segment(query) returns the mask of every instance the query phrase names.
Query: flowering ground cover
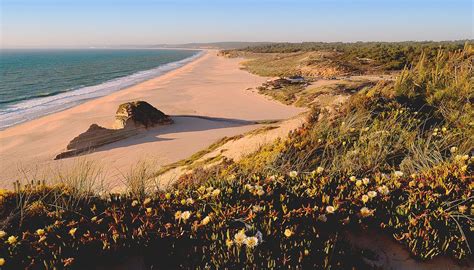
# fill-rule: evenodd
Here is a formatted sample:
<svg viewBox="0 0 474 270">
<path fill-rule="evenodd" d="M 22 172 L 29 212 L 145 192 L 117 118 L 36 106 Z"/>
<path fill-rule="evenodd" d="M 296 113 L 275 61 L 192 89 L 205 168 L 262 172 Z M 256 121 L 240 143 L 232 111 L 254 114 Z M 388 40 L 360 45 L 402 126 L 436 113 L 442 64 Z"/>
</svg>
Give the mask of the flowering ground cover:
<svg viewBox="0 0 474 270">
<path fill-rule="evenodd" d="M 440 256 L 449 256 L 462 264 L 472 259 L 474 216 L 473 196 L 474 134 L 472 47 L 467 45 L 464 50 L 453 53 L 440 52 L 435 59 L 426 59 L 422 56 L 420 62 L 411 69 L 404 70 L 393 84 L 385 82 L 355 94 L 334 116 L 316 109 L 310 114 L 307 124 L 291 133 L 287 139 L 278 141 L 237 162 L 227 162 L 215 168 L 199 170 L 183 178 L 169 190 L 149 191 L 142 185 L 131 185 L 130 191 L 120 194 L 97 193 L 83 188 L 87 173 L 80 185 L 47 185 L 42 182 L 16 186 L 14 191 L 2 191 L 0 198 L 0 266 L 4 269 L 87 269 L 100 261 L 105 263 L 136 254 L 145 255 L 147 266 L 153 269 L 369 269 L 361 255 L 365 251 L 356 249 L 346 238 L 344 232 L 369 229 L 390 235 L 419 260 L 428 260 Z"/>
</svg>

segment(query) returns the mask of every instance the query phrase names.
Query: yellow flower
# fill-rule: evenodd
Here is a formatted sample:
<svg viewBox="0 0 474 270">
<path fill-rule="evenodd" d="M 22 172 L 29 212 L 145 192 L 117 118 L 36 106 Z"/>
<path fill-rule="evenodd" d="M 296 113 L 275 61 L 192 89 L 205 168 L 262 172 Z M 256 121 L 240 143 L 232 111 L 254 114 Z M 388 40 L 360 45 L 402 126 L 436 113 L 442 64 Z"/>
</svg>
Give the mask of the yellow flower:
<svg viewBox="0 0 474 270">
<path fill-rule="evenodd" d="M 259 196 L 260 196 L 264 195 L 265 191 L 264 193 L 263 189 L 258 189 L 257 194 Z"/>
<path fill-rule="evenodd" d="M 467 165 L 463 165 L 460 169 L 461 172 L 465 172 L 467 169 Z"/>
<path fill-rule="evenodd" d="M 465 213 L 467 209 L 467 206 L 463 205 L 459 205 L 461 206 L 458 206 L 458 209 L 460 213 Z"/>
<path fill-rule="evenodd" d="M 361 199 L 362 201 L 362 202 L 366 203 L 369 199 L 369 197 L 368 196 L 364 194 Z"/>
<path fill-rule="evenodd" d="M 11 245 L 15 244 L 17 241 L 17 237 L 13 236 L 9 236 L 11 237 L 8 237 L 7 242 Z"/>
<path fill-rule="evenodd" d="M 132 205 L 131 203 L 132 207 L 133 207 L 137 206 L 139 202 L 136 200 L 132 201 Z"/>
<path fill-rule="evenodd" d="M 5 259 L 4 258 L 0 258 L 0 266 L 3 266 L 5 263 Z"/>
<path fill-rule="evenodd" d="M 361 208 L 360 212 L 363 217 L 366 217 L 371 215 L 372 213 L 372 211 L 366 207 L 362 207 L 364 208 Z"/>
<path fill-rule="evenodd" d="M 1 230 L 0 231 L 0 239 L 6 236 L 7 234 L 5 231 Z"/>
<path fill-rule="evenodd" d="M 37 229 L 36 231 L 37 235 L 42 236 L 46 233 L 45 232 L 44 229 Z"/>
<path fill-rule="evenodd" d="M 184 199 L 182 199 L 181 202 L 182 205 L 185 205 L 186 204 L 186 200 Z"/>
<path fill-rule="evenodd" d="M 252 211 L 258 213 L 258 212 L 262 211 L 262 207 L 258 205 L 254 205 L 253 207 L 252 205 Z"/>
<path fill-rule="evenodd" d="M 166 193 L 165 196 L 165 198 L 169 200 L 171 198 L 171 194 L 170 193 Z"/>
<path fill-rule="evenodd" d="M 416 184 L 416 182 L 412 180 L 412 181 L 409 182 L 409 187 L 414 187 Z"/>
<path fill-rule="evenodd" d="M 211 195 L 215 197 L 219 196 L 221 192 L 220 189 L 216 189 L 212 191 Z"/>
<path fill-rule="evenodd" d="M 258 238 L 254 236 L 250 237 L 248 237 L 243 241 L 245 245 L 249 248 L 253 248 L 258 245 Z"/>
<path fill-rule="evenodd" d="M 234 236 L 234 240 L 236 244 L 240 246 L 241 245 L 242 245 L 247 237 L 244 231 L 245 230 L 242 230 L 240 231 L 236 234 Z"/>
<path fill-rule="evenodd" d="M 305 249 L 304 251 L 304 255 L 307 256 L 309 255 L 309 250 Z"/>
<path fill-rule="evenodd" d="M 296 171 L 291 171 L 289 174 L 290 177 L 293 178 L 297 177 L 298 176 L 298 172 Z"/>
<path fill-rule="evenodd" d="M 335 208 L 332 206 L 327 206 L 326 208 L 326 212 L 330 214 L 334 213 L 335 212 Z"/>
<path fill-rule="evenodd" d="M 95 216 L 91 218 L 92 223 L 93 222 L 97 221 L 97 216 Z"/>
<path fill-rule="evenodd" d="M 143 203 L 144 206 L 145 204 L 145 206 L 151 202 L 152 200 L 150 198 L 146 198 Z"/>
<path fill-rule="evenodd" d="M 234 242 L 230 239 L 226 239 L 226 245 L 229 249 L 233 244 Z"/>
<path fill-rule="evenodd" d="M 287 238 L 291 237 L 293 235 L 293 231 L 289 229 L 285 229 L 284 234 Z"/>
<path fill-rule="evenodd" d="M 447 132 L 447 128 L 445 127 L 443 127 L 442 130 L 442 132 Z"/>
<path fill-rule="evenodd" d="M 357 187 L 360 187 L 362 185 L 362 181 L 361 180 L 357 180 L 355 184 L 356 184 Z"/>
<path fill-rule="evenodd" d="M 194 204 L 194 200 L 192 198 L 188 198 L 187 200 L 186 198 L 186 202 L 189 206 L 190 205 Z"/>
<path fill-rule="evenodd" d="M 152 208 L 146 208 L 146 212 L 147 214 L 151 214 L 152 212 Z"/>
<path fill-rule="evenodd" d="M 349 181 L 353 181 L 351 182 L 356 181 L 356 177 L 355 176 L 351 176 L 349 179 L 351 180 Z"/>
<path fill-rule="evenodd" d="M 371 198 L 373 198 L 377 196 L 377 192 L 373 191 L 370 191 L 366 194 Z"/>
<path fill-rule="evenodd" d="M 181 211 L 177 211 L 175 214 L 175 219 L 180 219 L 181 217 L 182 212 Z"/>
<path fill-rule="evenodd" d="M 206 190 L 205 186 L 201 186 L 196 190 L 200 193 L 204 193 Z"/>
<path fill-rule="evenodd" d="M 316 171 L 319 175 L 320 174 L 324 171 L 324 168 L 322 167 L 317 167 Z"/>
<path fill-rule="evenodd" d="M 181 215 L 181 219 L 183 219 L 185 221 L 189 219 L 191 215 L 191 212 L 189 211 L 184 211 Z"/>
<path fill-rule="evenodd" d="M 207 192 L 212 192 L 214 188 L 213 187 L 209 187 L 207 188 L 206 189 Z"/>
<path fill-rule="evenodd" d="M 73 237 L 74 237 L 77 230 L 77 228 L 73 228 L 69 230 L 69 234 Z"/>
<path fill-rule="evenodd" d="M 202 225 L 207 225 L 211 220 L 212 219 L 208 216 L 207 216 L 201 221 Z"/>
<path fill-rule="evenodd" d="M 363 178 L 362 180 L 364 185 L 368 185 L 370 181 L 369 178 Z"/>
</svg>

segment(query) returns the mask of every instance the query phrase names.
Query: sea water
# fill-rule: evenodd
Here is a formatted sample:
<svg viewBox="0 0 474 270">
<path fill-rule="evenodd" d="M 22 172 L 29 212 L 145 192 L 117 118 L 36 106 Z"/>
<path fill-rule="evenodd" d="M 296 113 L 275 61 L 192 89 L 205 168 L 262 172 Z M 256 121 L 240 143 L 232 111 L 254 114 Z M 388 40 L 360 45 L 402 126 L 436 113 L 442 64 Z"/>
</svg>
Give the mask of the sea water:
<svg viewBox="0 0 474 270">
<path fill-rule="evenodd" d="M 0 50 L 0 130 L 35 118 L 72 107 L 88 100 L 103 96 L 160 75 L 184 65 L 201 55 L 201 51 L 191 50 L 145 49 L 95 49 L 13 50 Z"/>
</svg>

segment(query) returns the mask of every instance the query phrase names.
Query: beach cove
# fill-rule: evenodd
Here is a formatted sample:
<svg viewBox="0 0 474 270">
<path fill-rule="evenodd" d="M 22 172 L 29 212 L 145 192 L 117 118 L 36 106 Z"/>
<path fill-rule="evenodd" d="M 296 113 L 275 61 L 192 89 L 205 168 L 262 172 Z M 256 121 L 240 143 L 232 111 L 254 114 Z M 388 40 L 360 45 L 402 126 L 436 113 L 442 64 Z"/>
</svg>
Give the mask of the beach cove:
<svg viewBox="0 0 474 270">
<path fill-rule="evenodd" d="M 209 50 L 204 55 L 180 68 L 144 82 L 106 96 L 92 100 L 67 110 L 49 115 L 0 131 L 0 187 L 11 189 L 15 180 L 24 180 L 35 175 L 47 175 L 58 171 L 63 167 L 71 166 L 80 159 L 86 159 L 98 164 L 104 170 L 106 183 L 113 188 L 124 186 L 122 175 L 139 162 L 146 160 L 159 167 L 185 158 L 226 136 L 233 136 L 258 128 L 254 121 L 287 119 L 301 113 L 303 109 L 284 105 L 251 91 L 246 90 L 260 85 L 266 78 L 253 75 L 240 69 L 240 59 L 230 59 L 217 56 L 217 51 Z M 143 99 L 173 118 L 175 124 L 151 129 L 144 133 L 124 140 L 100 147 L 91 153 L 78 157 L 56 161 L 52 159 L 64 149 L 70 140 L 85 130 L 93 123 L 106 127 L 111 127 L 116 109 L 121 103 Z"/>
</svg>

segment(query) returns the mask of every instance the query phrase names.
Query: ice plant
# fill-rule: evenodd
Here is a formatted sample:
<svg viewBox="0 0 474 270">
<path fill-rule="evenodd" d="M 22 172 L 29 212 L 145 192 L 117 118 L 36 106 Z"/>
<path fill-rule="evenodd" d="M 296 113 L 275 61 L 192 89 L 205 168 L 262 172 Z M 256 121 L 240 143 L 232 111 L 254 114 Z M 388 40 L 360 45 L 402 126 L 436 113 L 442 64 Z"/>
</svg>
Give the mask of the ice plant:
<svg viewBox="0 0 474 270">
<path fill-rule="evenodd" d="M 202 225 L 207 225 L 211 220 L 210 216 L 206 216 L 201 222 Z"/>
<path fill-rule="evenodd" d="M 322 167 L 317 167 L 316 171 L 319 175 L 320 174 L 324 171 L 324 168 Z"/>
<path fill-rule="evenodd" d="M 216 189 L 212 191 L 211 194 L 214 198 L 215 197 L 219 196 L 221 192 L 220 189 Z"/>
<path fill-rule="evenodd" d="M 335 208 L 332 206 L 327 206 L 326 208 L 326 212 L 329 214 L 331 214 L 335 212 Z"/>
<path fill-rule="evenodd" d="M 11 245 L 15 245 L 13 244 L 17 243 L 17 237 L 13 236 L 9 236 L 11 237 L 8 237 L 7 242 Z"/>
<path fill-rule="evenodd" d="M 245 238 L 243 242 L 247 247 L 251 249 L 257 246 L 258 244 L 258 238 L 254 236 L 249 237 Z"/>
<path fill-rule="evenodd" d="M 369 178 L 363 178 L 362 180 L 364 185 L 368 185 L 370 181 Z"/>
<path fill-rule="evenodd" d="M 181 215 L 181 219 L 184 221 L 188 220 L 190 218 L 191 214 L 191 212 L 189 211 L 184 211 Z"/>
<path fill-rule="evenodd" d="M 143 206 L 144 204 L 145 206 L 149 204 L 149 202 L 150 204 L 152 200 L 150 198 L 146 198 L 143 202 Z"/>
<path fill-rule="evenodd" d="M 234 241 L 238 246 L 242 245 L 247 237 L 244 230 L 240 230 L 239 232 L 234 235 Z"/>
<path fill-rule="evenodd" d="M 292 178 L 294 178 L 298 176 L 298 172 L 296 171 L 290 171 L 289 176 Z"/>
<path fill-rule="evenodd" d="M 77 230 L 77 228 L 73 228 L 69 230 L 69 234 L 73 237 L 75 237 L 75 234 Z"/>
<path fill-rule="evenodd" d="M 372 210 L 371 210 L 366 207 L 362 207 L 360 211 L 361 215 L 364 217 L 370 216 L 372 214 Z"/>
<path fill-rule="evenodd" d="M 366 194 L 370 197 L 368 198 L 373 198 L 377 196 L 377 192 L 373 191 L 370 191 Z"/>
<path fill-rule="evenodd" d="M 361 199 L 363 203 L 367 203 L 369 199 L 369 196 L 368 196 L 364 194 L 365 195 L 362 195 Z"/>
</svg>

